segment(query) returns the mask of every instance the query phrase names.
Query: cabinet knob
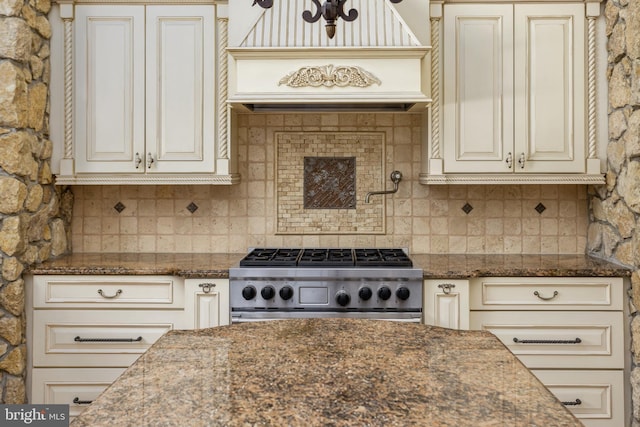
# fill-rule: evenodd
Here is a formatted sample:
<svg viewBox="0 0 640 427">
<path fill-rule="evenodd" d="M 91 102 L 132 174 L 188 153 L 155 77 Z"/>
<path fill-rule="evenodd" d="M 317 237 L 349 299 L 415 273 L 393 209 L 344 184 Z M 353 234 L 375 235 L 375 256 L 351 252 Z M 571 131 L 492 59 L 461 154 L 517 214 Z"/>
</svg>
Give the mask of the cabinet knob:
<svg viewBox="0 0 640 427">
<path fill-rule="evenodd" d="M 147 168 L 150 169 L 151 169 L 152 164 L 155 162 L 150 152 L 147 155 Z"/>
<path fill-rule="evenodd" d="M 135 158 L 134 160 L 135 164 L 135 168 L 138 169 L 139 169 L 140 164 L 142 163 L 142 159 L 139 154 L 140 153 L 135 153 Z"/>
<path fill-rule="evenodd" d="M 518 162 L 519 165 L 521 169 L 524 169 L 525 165 L 525 154 L 526 153 L 522 152 L 519 157 Z"/>
</svg>

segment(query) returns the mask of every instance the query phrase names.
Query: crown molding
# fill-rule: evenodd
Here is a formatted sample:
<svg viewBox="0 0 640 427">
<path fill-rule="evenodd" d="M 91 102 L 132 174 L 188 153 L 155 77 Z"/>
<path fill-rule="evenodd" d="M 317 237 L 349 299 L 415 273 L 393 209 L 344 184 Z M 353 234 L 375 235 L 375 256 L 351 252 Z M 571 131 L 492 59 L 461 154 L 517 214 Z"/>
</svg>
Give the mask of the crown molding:
<svg viewBox="0 0 640 427">
<path fill-rule="evenodd" d="M 164 175 L 160 174 L 150 175 L 114 174 L 96 174 L 98 175 L 56 176 L 55 185 L 230 185 L 240 183 L 240 174 L 221 175 L 205 174 L 168 174 Z"/>
<path fill-rule="evenodd" d="M 587 184 L 596 185 L 605 184 L 605 177 L 601 174 L 500 174 L 450 174 L 438 175 L 420 174 L 419 181 L 422 184 L 509 184 Z"/>
</svg>

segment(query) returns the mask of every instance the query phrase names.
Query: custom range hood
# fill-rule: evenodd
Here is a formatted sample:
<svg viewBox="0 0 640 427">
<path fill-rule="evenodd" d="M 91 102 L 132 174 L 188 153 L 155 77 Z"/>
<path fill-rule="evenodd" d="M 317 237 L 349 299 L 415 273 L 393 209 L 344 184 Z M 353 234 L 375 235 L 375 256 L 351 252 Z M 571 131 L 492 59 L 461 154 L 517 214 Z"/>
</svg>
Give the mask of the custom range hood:
<svg viewBox="0 0 640 427">
<path fill-rule="evenodd" d="M 429 2 L 424 0 L 406 0 L 396 5 L 387 0 L 347 0 L 344 12 L 351 8 L 358 9 L 358 18 L 350 22 L 338 18 L 334 37 L 329 39 L 322 20 L 314 23 L 305 22 L 302 18 L 304 10 L 314 14 L 317 8 L 312 0 L 274 0 L 271 8 L 266 9 L 252 5 L 253 0 L 234 0 L 229 2 L 229 39 L 227 51 L 229 64 L 228 89 L 228 102 L 232 107 L 245 111 L 309 112 L 314 111 L 422 111 L 430 104 L 429 47 L 421 42 L 429 38 L 421 32 L 427 33 Z M 413 31 L 407 23 L 414 20 L 418 31 Z"/>
</svg>

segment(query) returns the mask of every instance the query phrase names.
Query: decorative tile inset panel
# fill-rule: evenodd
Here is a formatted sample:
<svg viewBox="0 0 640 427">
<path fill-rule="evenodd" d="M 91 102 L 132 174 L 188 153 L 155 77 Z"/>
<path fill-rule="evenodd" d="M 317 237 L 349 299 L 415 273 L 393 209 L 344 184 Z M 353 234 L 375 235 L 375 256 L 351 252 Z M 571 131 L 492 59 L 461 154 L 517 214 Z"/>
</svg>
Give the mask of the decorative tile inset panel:
<svg viewBox="0 0 640 427">
<path fill-rule="evenodd" d="M 191 202 L 186 208 L 193 214 L 199 207 L 193 202 Z"/>
<path fill-rule="evenodd" d="M 379 190 L 385 187 L 385 132 L 277 132 L 275 136 L 276 144 L 276 234 L 384 234 L 386 197 L 372 198 L 370 204 L 364 201 L 367 192 Z M 305 178 L 312 180 L 305 185 Z M 348 185 L 353 181 L 353 189 Z M 314 183 L 314 177 L 320 178 Z M 354 178 L 349 178 L 352 173 Z"/>
<path fill-rule="evenodd" d="M 304 157 L 304 209 L 356 209 L 356 157 L 339 158 L 335 157 Z"/>
</svg>

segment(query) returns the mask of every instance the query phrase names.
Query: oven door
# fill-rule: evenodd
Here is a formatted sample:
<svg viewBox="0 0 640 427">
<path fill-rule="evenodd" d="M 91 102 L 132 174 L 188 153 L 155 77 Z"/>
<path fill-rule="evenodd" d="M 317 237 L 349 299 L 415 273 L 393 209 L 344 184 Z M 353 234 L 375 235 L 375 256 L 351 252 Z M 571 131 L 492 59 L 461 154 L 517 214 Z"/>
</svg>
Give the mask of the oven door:
<svg viewBox="0 0 640 427">
<path fill-rule="evenodd" d="M 362 319 L 383 320 L 418 323 L 422 321 L 422 312 L 360 312 L 356 311 L 348 312 L 326 311 L 242 311 L 232 311 L 231 317 L 232 323 L 237 323 L 291 319 L 310 318 L 351 318 Z"/>
</svg>

